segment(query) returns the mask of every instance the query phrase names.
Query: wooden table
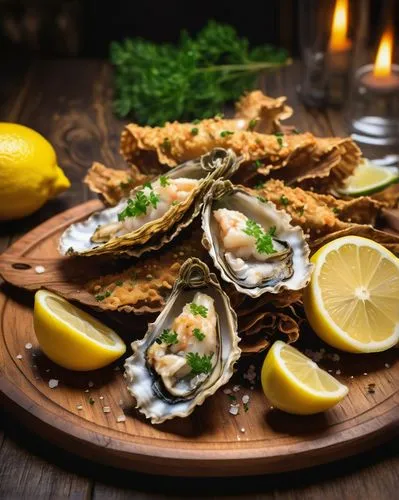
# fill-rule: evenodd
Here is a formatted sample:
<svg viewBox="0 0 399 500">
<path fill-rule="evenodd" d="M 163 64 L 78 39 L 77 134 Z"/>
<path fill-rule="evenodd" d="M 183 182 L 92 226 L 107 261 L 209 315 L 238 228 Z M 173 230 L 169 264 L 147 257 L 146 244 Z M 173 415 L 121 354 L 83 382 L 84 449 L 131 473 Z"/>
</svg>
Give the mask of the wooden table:
<svg viewBox="0 0 399 500">
<path fill-rule="evenodd" d="M 144 499 L 221 497 L 226 498 L 311 498 L 390 499 L 396 496 L 399 477 L 399 440 L 394 440 L 379 448 L 356 457 L 302 471 L 258 478 L 201 479 L 154 477 L 116 470 L 81 459 L 55 447 L 23 428 L 12 416 L 1 409 L 0 418 L 0 498 L 104 498 L 108 499 L 131 498 Z M 105 62 L 93 60 L 39 61 L 31 63 L 11 62 L 3 63 L 0 78 L 0 120 L 21 123 L 36 129 L 49 139 L 56 148 L 59 162 L 72 182 L 71 189 L 55 200 L 51 201 L 37 213 L 19 222 L 0 224 L 0 252 L 23 234 L 51 216 L 93 196 L 80 181 L 94 159 L 113 167 L 123 166 L 123 161 L 118 153 L 119 137 L 123 124 L 113 116 L 111 106 L 111 70 Z M 305 109 L 298 101 L 295 86 L 299 79 L 299 66 L 296 64 L 282 72 L 265 78 L 265 91 L 273 96 L 286 95 L 296 112 L 292 121 L 301 130 L 308 130 L 317 135 L 342 135 L 348 133 L 340 111 L 323 112 Z"/>
</svg>

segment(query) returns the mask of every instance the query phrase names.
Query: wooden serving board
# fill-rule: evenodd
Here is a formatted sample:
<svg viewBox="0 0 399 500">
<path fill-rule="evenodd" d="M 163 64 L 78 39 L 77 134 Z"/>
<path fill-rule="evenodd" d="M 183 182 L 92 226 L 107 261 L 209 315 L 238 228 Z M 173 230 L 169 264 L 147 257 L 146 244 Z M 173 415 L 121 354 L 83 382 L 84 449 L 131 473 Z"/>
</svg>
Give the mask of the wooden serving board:
<svg viewBox="0 0 399 500">
<path fill-rule="evenodd" d="M 175 419 L 159 426 L 151 426 L 133 407 L 132 400 L 126 390 L 123 377 L 123 360 L 113 366 L 90 373 L 73 373 L 56 366 L 41 354 L 33 329 L 32 294 L 4 284 L 0 290 L 0 392 L 13 413 L 38 433 L 61 446 L 79 455 L 114 466 L 158 474 L 196 476 L 249 475 L 299 469 L 354 454 L 392 437 L 399 427 L 399 368 L 397 349 L 375 355 L 353 355 L 340 353 L 340 362 L 322 361 L 322 367 L 342 372 L 336 376 L 350 387 L 350 394 L 340 405 L 324 414 L 307 417 L 291 416 L 269 407 L 258 382 L 254 390 L 244 386 L 240 373 L 228 387 L 241 383 L 241 391 L 233 393 L 239 401 L 244 394 L 250 395 L 249 411 L 244 412 L 241 404 L 239 416 L 229 414 L 230 400 L 221 389 L 186 419 Z M 0 259 L 0 272 L 6 277 L 13 263 L 45 260 L 57 258 L 57 238 L 71 221 L 88 215 L 99 203 L 92 201 L 69 210 L 49 220 L 26 235 L 7 250 Z M 123 334 L 127 342 L 134 338 L 136 317 L 122 314 Z M 28 279 L 41 279 L 32 269 L 16 271 Z M 49 379 L 59 380 L 58 387 L 50 389 Z M 375 392 L 367 390 L 370 383 L 375 383 Z M 311 332 L 305 342 L 314 342 Z M 123 414 L 127 419 L 122 423 L 117 421 Z M 110 318 L 103 313 L 102 319 L 107 322 Z M 329 354 L 334 351 L 324 346 Z M 109 407 L 110 412 L 104 412 L 104 407 Z M 261 362 L 258 356 L 254 364 Z"/>
</svg>

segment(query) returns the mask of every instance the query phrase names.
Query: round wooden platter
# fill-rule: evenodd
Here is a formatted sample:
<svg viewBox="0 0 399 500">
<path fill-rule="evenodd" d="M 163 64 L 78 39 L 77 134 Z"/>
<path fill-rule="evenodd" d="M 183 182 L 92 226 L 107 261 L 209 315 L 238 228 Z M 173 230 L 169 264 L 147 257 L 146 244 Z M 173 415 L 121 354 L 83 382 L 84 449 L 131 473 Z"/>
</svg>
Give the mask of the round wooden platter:
<svg viewBox="0 0 399 500">
<path fill-rule="evenodd" d="M 339 363 L 329 359 L 320 363 L 331 370 L 350 388 L 349 396 L 337 407 L 323 414 L 307 417 L 290 416 L 270 407 L 258 383 L 253 390 L 245 386 L 239 372 L 228 388 L 241 383 L 241 390 L 233 393 L 239 402 L 244 394 L 250 395 L 249 409 L 246 413 L 241 404 L 238 416 L 229 414 L 230 400 L 222 390 L 210 398 L 189 417 L 168 422 L 154 427 L 134 409 L 133 402 L 126 390 L 123 377 L 123 360 L 113 366 L 92 373 L 73 373 L 56 366 L 41 354 L 34 333 L 32 318 L 32 294 L 4 284 L 0 293 L 0 390 L 11 410 L 36 432 L 76 454 L 111 465 L 156 474 L 196 476 L 248 475 L 277 472 L 307 467 L 356 453 L 390 438 L 398 430 L 399 410 L 397 349 L 379 354 L 365 356 L 340 354 Z M 14 258 L 36 259 L 57 258 L 57 237 L 67 225 L 91 212 L 99 203 L 92 201 L 69 210 L 49 220 L 26 235 L 8 249 L 0 260 L 10 263 Z M 58 387 L 50 389 L 49 379 L 59 380 Z M 135 318 L 131 316 L 131 339 L 134 338 Z M 126 416 L 126 421 L 118 422 L 119 416 Z"/>
</svg>

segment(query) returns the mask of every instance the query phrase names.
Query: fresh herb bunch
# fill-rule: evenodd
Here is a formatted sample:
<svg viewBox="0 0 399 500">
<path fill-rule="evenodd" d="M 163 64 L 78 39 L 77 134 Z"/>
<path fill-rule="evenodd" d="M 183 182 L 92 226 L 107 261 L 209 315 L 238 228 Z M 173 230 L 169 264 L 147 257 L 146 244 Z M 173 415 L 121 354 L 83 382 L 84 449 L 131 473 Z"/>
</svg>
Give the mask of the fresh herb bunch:
<svg viewBox="0 0 399 500">
<path fill-rule="evenodd" d="M 268 232 L 265 232 L 260 225 L 253 220 L 249 219 L 246 222 L 246 228 L 242 231 L 250 236 L 254 237 L 256 240 L 256 248 L 259 253 L 271 254 L 276 251 L 274 247 L 272 237 L 275 235 L 276 229 L 275 225 L 269 228 Z"/>
<path fill-rule="evenodd" d="M 233 27 L 211 21 L 193 39 L 184 31 L 178 45 L 158 44 L 140 39 L 127 39 L 121 43 L 113 42 L 110 49 L 111 62 L 116 68 L 115 81 L 116 92 L 115 111 L 121 118 L 131 114 L 140 124 L 162 125 L 167 121 L 211 117 L 221 111 L 224 103 L 238 99 L 244 91 L 254 88 L 258 73 L 265 70 L 278 68 L 289 63 L 287 51 L 266 45 L 250 49 L 248 39 L 239 37 Z"/>
</svg>

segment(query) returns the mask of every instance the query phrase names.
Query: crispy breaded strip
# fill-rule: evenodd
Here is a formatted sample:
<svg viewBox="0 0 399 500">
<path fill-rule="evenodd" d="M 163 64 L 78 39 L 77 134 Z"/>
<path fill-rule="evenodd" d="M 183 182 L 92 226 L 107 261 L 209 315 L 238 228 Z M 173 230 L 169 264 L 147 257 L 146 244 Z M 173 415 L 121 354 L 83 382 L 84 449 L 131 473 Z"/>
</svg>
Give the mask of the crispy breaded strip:
<svg viewBox="0 0 399 500">
<path fill-rule="evenodd" d="M 276 98 L 272 98 L 264 94 L 259 89 L 248 93 L 241 97 L 236 104 L 236 111 L 235 118 L 244 119 L 250 126 L 251 130 L 267 134 L 274 133 L 281 130 L 280 121 L 288 118 L 292 116 L 293 112 L 292 108 L 284 104 L 287 98 L 283 96 Z"/>
</svg>

